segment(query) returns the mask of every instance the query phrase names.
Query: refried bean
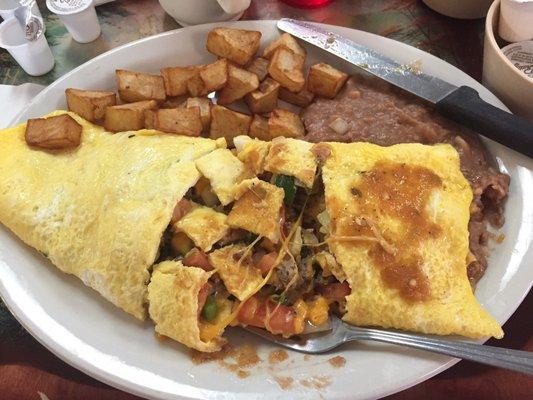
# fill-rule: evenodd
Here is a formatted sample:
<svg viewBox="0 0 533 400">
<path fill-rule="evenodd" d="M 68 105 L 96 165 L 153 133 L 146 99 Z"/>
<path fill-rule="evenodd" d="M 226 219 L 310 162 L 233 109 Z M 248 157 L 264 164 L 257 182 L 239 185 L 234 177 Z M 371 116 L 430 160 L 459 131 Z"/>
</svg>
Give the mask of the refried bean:
<svg viewBox="0 0 533 400">
<path fill-rule="evenodd" d="M 376 78 L 361 75 L 357 75 L 350 78 L 343 89 L 334 100 L 319 98 L 302 112 L 302 117 L 307 133 L 304 139 L 313 142 L 333 141 L 344 142 L 352 142 L 363 141 L 385 146 L 401 143 L 421 143 L 425 144 L 446 143 L 451 144 L 459 153 L 462 172 L 471 185 L 474 195 L 469 226 L 471 252 L 475 258 L 468 266 L 467 270 L 470 281 L 474 284 L 482 277 L 487 265 L 487 226 L 501 227 L 504 223 L 503 212 L 503 204 L 508 192 L 510 177 L 496 170 L 488 157 L 485 149 L 477 135 L 437 114 L 431 105 Z M 330 123 L 340 118 L 347 123 L 348 129 L 340 134 L 330 127 Z"/>
</svg>

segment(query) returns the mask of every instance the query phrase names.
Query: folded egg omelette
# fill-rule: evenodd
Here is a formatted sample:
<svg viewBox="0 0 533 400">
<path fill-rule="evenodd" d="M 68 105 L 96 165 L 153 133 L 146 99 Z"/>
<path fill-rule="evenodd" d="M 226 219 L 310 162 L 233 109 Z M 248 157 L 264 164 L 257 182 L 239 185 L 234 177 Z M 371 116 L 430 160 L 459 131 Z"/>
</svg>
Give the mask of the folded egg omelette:
<svg viewBox="0 0 533 400">
<path fill-rule="evenodd" d="M 467 276 L 469 206 L 472 200 L 472 190 L 460 171 L 458 153 L 449 145 L 402 144 L 389 147 L 382 147 L 366 143 L 330 143 L 317 146 L 327 146 L 329 155 L 322 168 L 326 207 L 331 219 L 330 249 L 343 268 L 352 292 L 347 298 L 345 321 L 355 325 L 379 326 L 441 335 L 458 334 L 475 338 L 490 336 L 500 338 L 504 335 L 497 321 L 484 310 L 475 298 Z"/>
<path fill-rule="evenodd" d="M 475 299 L 467 277 L 469 207 L 472 199 L 470 186 L 460 171 L 458 153 L 449 145 L 430 146 L 409 144 L 384 147 L 363 143 L 325 143 L 316 145 L 293 139 L 279 138 L 272 142 L 250 141 L 234 155 L 220 141 L 165 134 L 150 130 L 111 134 L 74 114 L 69 113 L 83 128 L 81 146 L 71 151 L 53 152 L 31 149 L 24 140 L 25 123 L 0 132 L 0 221 L 24 241 L 44 254 L 62 271 L 76 276 L 117 306 L 140 319 L 145 318 L 147 309 L 158 333 L 201 351 L 218 351 L 225 340 L 220 336 L 225 327 L 232 322 L 235 310 L 230 301 L 218 303 L 219 315 L 209 324 L 199 318 L 199 293 L 212 276 L 218 276 L 232 295 L 242 303 L 268 282 L 256 270 L 230 256 L 240 245 L 211 248 L 232 228 L 240 228 L 275 241 L 279 232 L 260 229 L 269 220 L 264 212 L 260 220 L 237 213 L 245 201 L 239 195 L 241 187 L 257 183 L 278 192 L 264 209 L 274 208 L 272 220 L 277 221 L 284 191 L 253 176 L 267 173 L 293 176 L 305 190 L 317 189 L 316 180 L 321 171 L 325 194 L 325 206 L 330 218 L 328 245 L 340 268 L 338 275 L 349 283 L 352 292 L 346 298 L 345 322 L 437 334 L 459 334 L 470 337 L 503 336 L 500 326 Z M 213 190 L 223 205 L 235 202 L 229 216 L 203 206 L 195 208 L 174 226 L 207 252 L 214 271 L 184 266 L 181 260 L 168 260 L 155 265 L 163 234 L 169 225 L 175 205 L 201 179 L 209 179 Z"/>
<path fill-rule="evenodd" d="M 216 140 L 162 134 L 149 130 L 111 134 L 100 127 L 90 123 L 73 113 L 69 113 L 83 128 L 81 145 L 74 150 L 63 152 L 49 152 L 30 148 L 24 140 L 25 124 L 0 131 L 0 221 L 25 242 L 45 255 L 62 271 L 76 276 L 118 307 L 140 319 L 145 318 L 145 306 L 150 269 L 157 257 L 162 235 L 169 223 L 175 205 L 200 176 L 193 161 L 217 148 Z M 58 115 L 65 112 L 57 111 L 48 116 Z"/>
</svg>

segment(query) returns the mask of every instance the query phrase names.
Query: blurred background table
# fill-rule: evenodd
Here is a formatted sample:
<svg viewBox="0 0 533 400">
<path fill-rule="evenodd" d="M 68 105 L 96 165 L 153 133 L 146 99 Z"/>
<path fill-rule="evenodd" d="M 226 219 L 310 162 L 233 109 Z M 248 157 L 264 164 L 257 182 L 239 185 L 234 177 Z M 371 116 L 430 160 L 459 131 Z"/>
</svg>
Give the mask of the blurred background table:
<svg viewBox="0 0 533 400">
<path fill-rule="evenodd" d="M 312 10 L 304 10 L 291 7 L 277 0 L 252 0 L 252 5 L 242 19 L 277 19 L 282 16 L 309 20 L 360 29 L 401 41 L 431 53 L 453 64 L 478 80 L 481 80 L 483 31 L 483 21 L 456 20 L 439 15 L 428 8 L 419 0 L 334 0 L 328 7 Z M 25 399 L 43 399 L 42 393 L 51 400 L 62 399 L 135 399 L 137 398 L 101 383 L 76 370 L 55 357 L 20 327 L 0 301 L 0 398 L 4 400 Z M 46 36 L 56 60 L 56 67 L 49 73 L 40 77 L 32 77 L 24 73 L 5 50 L 0 50 L 0 84 L 38 83 L 46 85 L 86 61 L 110 49 L 135 40 L 180 27 L 177 23 L 163 11 L 156 0 L 119 0 L 97 7 L 102 30 L 102 36 L 90 44 L 75 43 L 56 16 L 49 14 L 43 0 L 38 2 L 46 22 Z M 533 379 L 518 374 L 464 362 L 425 382 L 403 392 L 389 397 L 389 399 L 501 399 L 524 399 L 533 397 Z M 533 351 L 533 341 L 531 337 L 531 314 L 533 303 L 530 295 L 505 326 L 506 338 L 500 341 L 490 341 L 489 344 Z"/>
</svg>

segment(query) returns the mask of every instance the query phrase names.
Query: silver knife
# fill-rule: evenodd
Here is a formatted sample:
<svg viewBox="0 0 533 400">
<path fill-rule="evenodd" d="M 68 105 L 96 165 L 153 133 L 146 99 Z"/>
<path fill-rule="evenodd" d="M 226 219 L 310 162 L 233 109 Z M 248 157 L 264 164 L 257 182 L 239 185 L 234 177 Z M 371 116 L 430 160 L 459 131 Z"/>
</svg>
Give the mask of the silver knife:
<svg viewBox="0 0 533 400">
<path fill-rule="evenodd" d="M 482 100 L 474 89 L 467 86 L 458 87 L 439 78 L 425 74 L 411 67 L 403 65 L 376 51 L 356 43 L 333 32 L 328 31 L 317 25 L 307 22 L 284 18 L 278 21 L 277 25 L 279 29 L 345 60 L 360 68 L 435 105 L 436 109 L 444 116 L 510 148 L 533 158 L 533 124 L 522 118 L 506 112 Z"/>
</svg>

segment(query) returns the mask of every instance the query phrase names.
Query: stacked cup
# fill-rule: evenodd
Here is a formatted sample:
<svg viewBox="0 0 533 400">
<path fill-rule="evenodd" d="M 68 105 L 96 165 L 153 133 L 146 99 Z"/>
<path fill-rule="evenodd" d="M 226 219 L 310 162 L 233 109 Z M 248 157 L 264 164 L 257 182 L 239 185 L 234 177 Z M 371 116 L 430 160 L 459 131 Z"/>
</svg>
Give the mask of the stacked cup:
<svg viewBox="0 0 533 400">
<path fill-rule="evenodd" d="M 20 6 L 19 2 L 15 0 L 0 0 L 0 15 L 4 20 L 0 25 L 0 47 L 5 48 L 23 69 L 30 75 L 36 76 L 45 74 L 51 70 L 54 66 L 54 59 L 47 41 L 43 33 L 36 40 L 30 41 L 27 40 L 24 30 L 14 16 L 14 10 Z M 32 8 L 32 14 L 41 15 L 36 4 Z"/>
</svg>

